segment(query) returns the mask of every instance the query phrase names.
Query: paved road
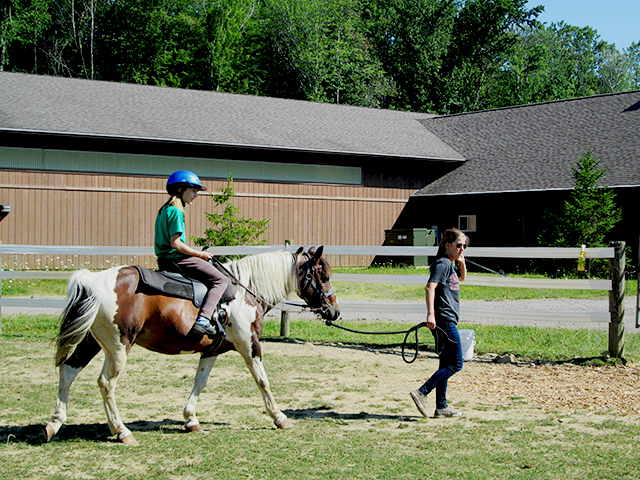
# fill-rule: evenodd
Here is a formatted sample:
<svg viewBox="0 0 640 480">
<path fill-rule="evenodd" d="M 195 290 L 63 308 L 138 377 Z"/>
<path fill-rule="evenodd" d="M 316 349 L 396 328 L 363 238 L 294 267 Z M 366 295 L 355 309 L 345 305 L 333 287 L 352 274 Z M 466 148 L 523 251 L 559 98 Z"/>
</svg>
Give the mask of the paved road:
<svg viewBox="0 0 640 480">
<path fill-rule="evenodd" d="M 465 308 L 476 307 L 484 310 L 489 309 L 530 312 L 600 312 L 608 314 L 608 298 L 597 300 L 553 299 L 535 300 L 503 301 L 490 302 L 484 301 L 463 301 L 461 305 L 461 321 L 465 323 L 528 326 L 576 329 L 582 329 L 586 328 L 608 330 L 608 322 L 573 322 L 549 320 L 543 320 L 537 321 L 526 318 L 518 319 L 507 319 L 496 317 L 465 317 L 464 312 Z M 424 315 L 418 314 L 366 313 L 347 313 L 343 312 L 340 317 L 345 320 L 360 320 L 401 321 L 418 323 L 425 320 Z M 640 329 L 635 327 L 636 297 L 625 299 L 625 331 L 631 333 L 640 333 Z M 299 314 L 299 318 L 312 318 L 311 313 Z M 278 312 L 274 312 L 269 314 L 280 317 Z M 297 314 L 290 317 L 295 319 Z"/>
</svg>

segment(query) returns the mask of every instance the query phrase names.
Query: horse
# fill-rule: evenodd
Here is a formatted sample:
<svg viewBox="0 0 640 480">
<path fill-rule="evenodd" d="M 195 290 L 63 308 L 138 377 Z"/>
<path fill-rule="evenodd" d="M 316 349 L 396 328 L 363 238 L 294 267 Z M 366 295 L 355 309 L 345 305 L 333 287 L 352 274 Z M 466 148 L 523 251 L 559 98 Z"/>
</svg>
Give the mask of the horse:
<svg viewBox="0 0 640 480">
<path fill-rule="evenodd" d="M 136 440 L 119 415 L 115 399 L 115 388 L 118 377 L 124 370 L 128 354 L 134 344 L 162 354 L 200 353 L 200 357 L 192 389 L 183 409 L 186 431 L 203 432 L 196 414 L 196 404 L 219 354 L 235 350 L 242 356 L 262 396 L 267 412 L 278 429 L 292 428 L 292 423 L 277 406 L 263 365 L 260 340 L 264 314 L 295 291 L 316 314 L 327 320 L 336 320 L 340 314 L 338 302 L 330 281 L 331 267 L 323 256 L 323 247 L 311 248 L 306 252 L 301 248 L 295 253 L 283 251 L 262 253 L 227 262 L 223 266 L 238 284 L 231 302 L 223 306 L 227 313 L 227 323 L 224 336 L 219 342 L 191 330 L 199 311 L 189 300 L 163 295 L 150 295 L 136 292 L 140 275 L 136 267 L 122 266 L 96 272 L 81 270 L 74 273 L 69 280 L 66 306 L 61 316 L 60 330 L 56 337 L 55 365 L 59 368 L 59 388 L 54 412 L 42 428 L 44 441 L 49 442 L 66 420 L 70 387 L 77 376 L 102 349 L 105 353 L 105 360 L 98 381 L 111 434 L 125 445 L 137 445 Z"/>
</svg>

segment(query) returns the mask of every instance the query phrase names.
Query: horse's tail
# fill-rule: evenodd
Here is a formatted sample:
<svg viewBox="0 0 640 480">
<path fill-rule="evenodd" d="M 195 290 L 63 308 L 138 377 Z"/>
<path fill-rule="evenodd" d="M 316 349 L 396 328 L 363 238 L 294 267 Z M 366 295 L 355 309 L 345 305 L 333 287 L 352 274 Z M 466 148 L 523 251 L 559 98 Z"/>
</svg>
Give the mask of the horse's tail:
<svg viewBox="0 0 640 480">
<path fill-rule="evenodd" d="M 87 270 L 80 270 L 72 275 L 69 281 L 68 287 L 67 302 L 61 317 L 60 331 L 55 340 L 57 347 L 55 358 L 55 363 L 57 367 L 61 366 L 74 352 L 79 343 L 86 337 L 98 313 L 100 302 L 97 291 L 90 278 L 92 273 Z"/>
</svg>

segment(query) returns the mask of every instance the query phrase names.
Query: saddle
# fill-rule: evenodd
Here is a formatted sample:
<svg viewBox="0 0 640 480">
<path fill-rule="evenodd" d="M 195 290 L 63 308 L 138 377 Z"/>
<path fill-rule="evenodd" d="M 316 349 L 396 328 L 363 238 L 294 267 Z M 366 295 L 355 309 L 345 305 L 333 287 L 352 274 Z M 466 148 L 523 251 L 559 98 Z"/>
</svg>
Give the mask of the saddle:
<svg viewBox="0 0 640 480">
<path fill-rule="evenodd" d="M 195 279 L 188 278 L 179 273 L 164 271 L 153 270 L 137 265 L 135 265 L 140 277 L 136 292 L 148 295 L 161 295 L 190 300 L 197 309 L 201 307 L 203 299 L 207 292 L 207 287 L 199 281 Z M 220 269 L 222 273 L 229 278 L 229 283 L 218 305 L 229 303 L 235 296 L 237 288 L 235 282 L 224 269 Z"/>
</svg>

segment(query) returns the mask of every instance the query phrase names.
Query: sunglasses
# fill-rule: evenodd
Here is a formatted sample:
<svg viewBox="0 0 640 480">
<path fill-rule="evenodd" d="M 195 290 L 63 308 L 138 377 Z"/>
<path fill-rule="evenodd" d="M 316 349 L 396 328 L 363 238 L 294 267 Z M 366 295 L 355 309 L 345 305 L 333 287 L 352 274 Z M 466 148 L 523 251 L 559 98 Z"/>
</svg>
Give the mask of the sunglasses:
<svg viewBox="0 0 640 480">
<path fill-rule="evenodd" d="M 457 243 L 456 246 L 458 248 L 462 248 L 466 249 L 467 248 L 467 244 L 465 243 Z"/>
</svg>

